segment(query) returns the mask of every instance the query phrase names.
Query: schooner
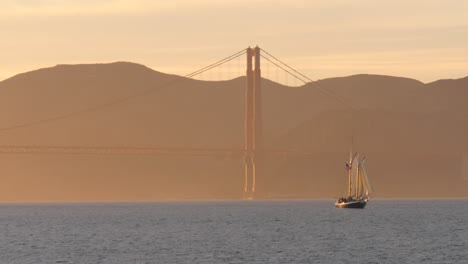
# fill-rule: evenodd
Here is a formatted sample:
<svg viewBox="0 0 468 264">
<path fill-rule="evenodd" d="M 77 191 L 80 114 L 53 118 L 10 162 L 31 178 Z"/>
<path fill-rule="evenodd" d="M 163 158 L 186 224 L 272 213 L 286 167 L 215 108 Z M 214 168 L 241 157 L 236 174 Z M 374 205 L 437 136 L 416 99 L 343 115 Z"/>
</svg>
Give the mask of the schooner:
<svg viewBox="0 0 468 264">
<path fill-rule="evenodd" d="M 347 197 L 343 197 L 338 199 L 334 205 L 338 208 L 364 208 L 369 200 L 369 196 L 373 191 L 373 187 L 371 182 L 368 176 L 364 165 L 365 161 L 365 157 L 361 158 L 357 152 L 352 157 L 352 152 L 350 152 L 350 157 L 348 163 L 347 161 L 346 166 L 348 173 L 348 190 Z"/>
</svg>

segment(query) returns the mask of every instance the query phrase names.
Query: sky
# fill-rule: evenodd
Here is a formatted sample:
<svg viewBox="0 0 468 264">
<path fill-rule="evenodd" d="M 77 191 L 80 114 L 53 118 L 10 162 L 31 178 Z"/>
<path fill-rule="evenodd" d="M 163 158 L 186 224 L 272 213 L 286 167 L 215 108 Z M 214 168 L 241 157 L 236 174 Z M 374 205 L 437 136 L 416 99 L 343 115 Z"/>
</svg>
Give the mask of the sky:
<svg viewBox="0 0 468 264">
<path fill-rule="evenodd" d="M 101 63 L 128 61 L 143 64 L 155 70 L 175 74 L 184 75 L 250 46 L 258 45 L 314 80 L 363 73 L 402 76 L 429 82 L 440 79 L 468 77 L 468 1 L 460 0 L 322 0 L 259 1 L 179 0 L 166 1 L 152 0 L 0 0 L 0 81 L 19 73 L 60 64 Z"/>
</svg>

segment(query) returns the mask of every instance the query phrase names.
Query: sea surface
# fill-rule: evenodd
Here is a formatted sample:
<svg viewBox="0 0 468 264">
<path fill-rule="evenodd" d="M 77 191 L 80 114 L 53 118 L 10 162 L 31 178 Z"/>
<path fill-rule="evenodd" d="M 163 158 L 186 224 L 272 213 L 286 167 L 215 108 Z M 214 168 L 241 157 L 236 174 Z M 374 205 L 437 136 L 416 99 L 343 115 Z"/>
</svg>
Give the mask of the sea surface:
<svg viewBox="0 0 468 264">
<path fill-rule="evenodd" d="M 400 263 L 468 263 L 468 200 L 372 200 L 365 209 L 335 209 L 333 201 L 304 200 L 300 201 L 211 201 L 189 202 L 121 203 L 66 203 L 44 204 L 0 204 L 0 263 L 150 263 Z"/>
</svg>

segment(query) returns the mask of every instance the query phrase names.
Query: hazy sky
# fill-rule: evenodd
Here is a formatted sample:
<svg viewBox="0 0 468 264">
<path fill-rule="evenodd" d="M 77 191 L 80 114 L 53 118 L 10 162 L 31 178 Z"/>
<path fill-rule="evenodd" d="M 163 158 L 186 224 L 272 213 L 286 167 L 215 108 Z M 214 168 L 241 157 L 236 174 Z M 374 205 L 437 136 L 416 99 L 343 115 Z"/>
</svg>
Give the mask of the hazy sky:
<svg viewBox="0 0 468 264">
<path fill-rule="evenodd" d="M 381 0 L 265 1 L 173 0 L 169 1 L 147 0 L 0 0 L 0 81 L 21 72 L 62 64 L 126 61 L 140 63 L 159 71 L 183 75 L 249 46 L 260 46 L 314 79 L 363 73 L 372 73 L 411 77 L 427 82 L 442 78 L 460 78 L 468 75 L 468 0 Z"/>
</svg>

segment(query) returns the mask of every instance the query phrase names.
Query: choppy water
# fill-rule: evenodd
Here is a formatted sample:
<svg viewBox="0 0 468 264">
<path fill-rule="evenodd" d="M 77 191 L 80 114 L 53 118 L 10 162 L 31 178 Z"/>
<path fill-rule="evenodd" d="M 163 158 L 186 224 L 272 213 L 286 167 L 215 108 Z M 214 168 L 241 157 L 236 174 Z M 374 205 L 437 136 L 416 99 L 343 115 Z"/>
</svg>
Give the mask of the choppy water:
<svg viewBox="0 0 468 264">
<path fill-rule="evenodd" d="M 335 209 L 332 201 L 236 201 L 86 204 L 0 204 L 0 263 L 193 263 L 468 263 L 468 200 L 373 200 L 365 210 Z"/>
</svg>

